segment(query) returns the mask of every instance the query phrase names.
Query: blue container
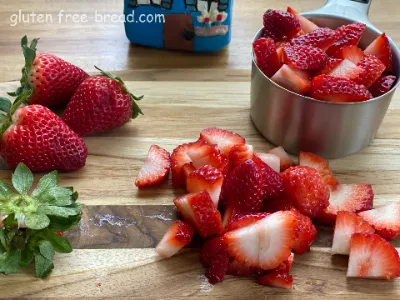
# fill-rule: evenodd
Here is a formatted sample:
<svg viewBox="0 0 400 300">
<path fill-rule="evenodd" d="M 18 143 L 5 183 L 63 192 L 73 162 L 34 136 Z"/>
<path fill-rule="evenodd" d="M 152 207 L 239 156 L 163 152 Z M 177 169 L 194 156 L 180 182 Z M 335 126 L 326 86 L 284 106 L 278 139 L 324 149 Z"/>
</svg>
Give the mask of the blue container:
<svg viewBox="0 0 400 300">
<path fill-rule="evenodd" d="M 209 52 L 216 51 L 228 45 L 231 39 L 231 25 L 233 0 L 125 0 L 124 12 L 125 14 L 125 28 L 127 37 L 132 43 L 151 47 L 178 50 L 201 52 Z"/>
</svg>

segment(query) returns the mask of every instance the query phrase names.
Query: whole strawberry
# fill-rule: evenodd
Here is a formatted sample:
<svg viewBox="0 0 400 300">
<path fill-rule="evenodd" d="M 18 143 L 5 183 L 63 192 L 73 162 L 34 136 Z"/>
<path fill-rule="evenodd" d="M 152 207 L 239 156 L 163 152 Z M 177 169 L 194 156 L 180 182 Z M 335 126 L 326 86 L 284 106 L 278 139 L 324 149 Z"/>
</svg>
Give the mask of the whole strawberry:
<svg viewBox="0 0 400 300">
<path fill-rule="evenodd" d="M 0 109 L 7 114 L 0 113 L 1 129 L 0 155 L 3 159 L 10 167 L 15 168 L 21 161 L 33 171 L 39 172 L 55 170 L 64 171 L 74 171 L 82 168 L 85 164 L 87 153 L 87 149 L 84 141 L 65 124 L 60 118 L 47 108 L 41 105 L 31 105 L 20 107 L 18 106 L 24 99 L 24 97 L 18 97 L 12 107 L 9 100 L 0 97 L 1 108 Z"/>
<path fill-rule="evenodd" d="M 25 65 L 22 71 L 21 85 L 15 93 L 8 93 L 12 96 L 17 96 L 30 90 L 31 94 L 26 100 L 31 104 L 40 104 L 47 107 L 52 107 L 67 103 L 71 98 L 78 87 L 89 75 L 79 68 L 74 65 L 67 62 L 58 57 L 51 54 L 40 53 L 36 54 L 36 46 L 39 39 L 33 39 L 29 47 L 27 37 L 23 36 L 21 43 L 22 48 L 25 58 Z"/>
<path fill-rule="evenodd" d="M 97 133 L 101 133 L 121 126 L 128 122 L 131 118 L 136 118 L 139 114 L 143 114 L 135 100 L 139 100 L 143 97 L 138 98 L 129 92 L 123 81 L 118 77 L 116 77 L 96 67 L 103 75 L 94 76 L 87 78 L 80 86 L 67 106 L 63 116 L 64 121 L 77 133 L 81 136 Z"/>
</svg>

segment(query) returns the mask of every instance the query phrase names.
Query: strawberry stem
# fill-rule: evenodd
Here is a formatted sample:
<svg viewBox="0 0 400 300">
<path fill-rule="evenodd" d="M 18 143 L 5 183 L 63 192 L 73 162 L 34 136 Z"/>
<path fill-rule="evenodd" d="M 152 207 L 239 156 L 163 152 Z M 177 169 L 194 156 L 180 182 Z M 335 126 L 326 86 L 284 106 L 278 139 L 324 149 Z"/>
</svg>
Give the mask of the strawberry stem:
<svg viewBox="0 0 400 300">
<path fill-rule="evenodd" d="M 144 97 L 143 95 L 139 97 L 136 96 L 129 91 L 124 82 L 121 78 L 103 70 L 96 66 L 93 66 L 98 70 L 99 70 L 101 74 L 109 78 L 118 82 L 122 87 L 125 92 L 129 94 L 132 100 L 134 108 L 133 112 L 132 119 L 135 119 L 140 114 L 144 115 L 143 114 L 142 110 L 140 108 L 136 102 L 136 101 L 140 101 Z"/>
</svg>

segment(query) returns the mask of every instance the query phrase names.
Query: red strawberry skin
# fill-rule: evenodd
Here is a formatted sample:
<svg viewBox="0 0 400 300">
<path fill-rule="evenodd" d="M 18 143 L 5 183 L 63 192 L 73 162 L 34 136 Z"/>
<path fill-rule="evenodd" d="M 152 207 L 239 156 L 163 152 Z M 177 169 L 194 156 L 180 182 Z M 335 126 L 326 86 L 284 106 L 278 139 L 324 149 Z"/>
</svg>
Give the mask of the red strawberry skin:
<svg viewBox="0 0 400 300">
<path fill-rule="evenodd" d="M 82 168 L 85 164 L 88 152 L 84 141 L 65 124 L 60 118 L 47 108 L 41 105 L 29 105 L 17 109 L 12 118 L 12 124 L 4 133 L 1 142 L 0 150 L 1 156 L 8 165 L 14 168 L 21 162 L 25 163 L 33 172 L 45 172 L 55 170 L 70 172 Z"/>
<path fill-rule="evenodd" d="M 391 75 L 386 75 L 388 76 L 383 76 L 378 79 L 369 89 L 369 90 L 373 96 L 374 97 L 378 97 L 385 94 L 390 91 L 393 86 L 395 83 L 397 78 L 395 76 Z"/>
<path fill-rule="evenodd" d="M 373 55 L 380 59 L 385 65 L 386 66 L 386 70 L 390 72 L 393 68 L 393 61 L 391 48 L 389 40 L 385 33 L 383 33 L 371 43 L 363 52 L 367 55 Z"/>
<path fill-rule="evenodd" d="M 272 38 L 275 42 L 279 41 L 285 38 L 290 38 L 295 36 L 301 29 L 300 24 L 296 17 L 289 13 L 278 10 L 269 9 L 264 13 L 263 18 L 263 26 L 264 24 L 263 36 Z"/>
<path fill-rule="evenodd" d="M 328 59 L 328 57 L 325 52 L 324 52 L 319 48 L 304 45 L 298 46 L 289 46 L 284 46 L 283 53 L 283 62 L 288 65 L 295 68 L 303 70 L 316 70 L 324 67 Z"/>
<path fill-rule="evenodd" d="M 228 267 L 230 257 L 226 249 L 225 241 L 223 236 L 212 239 L 205 242 L 201 250 L 200 257 L 203 266 L 207 268 L 206 276 L 211 284 L 215 284 L 224 280 L 224 277 Z"/>
<path fill-rule="evenodd" d="M 343 59 L 334 58 L 328 57 L 328 58 L 324 67 L 314 72 L 315 77 L 316 76 L 324 74 L 327 74 L 331 72 L 339 66 L 343 61 Z"/>
<path fill-rule="evenodd" d="M 295 209 L 292 209 L 291 212 L 296 216 L 298 224 L 295 230 L 295 242 L 293 246 L 293 251 L 297 254 L 303 254 L 309 251 L 313 242 L 314 242 L 317 236 L 317 231 L 310 218 L 306 217 Z"/>
<path fill-rule="evenodd" d="M 279 197 L 271 199 L 269 199 L 265 201 L 263 206 L 262 211 L 272 213 L 283 210 L 283 211 L 290 210 L 294 208 L 295 208 L 292 200 L 286 193 L 282 193 Z"/>
<path fill-rule="evenodd" d="M 255 155 L 253 155 L 253 160 L 258 167 L 260 173 L 261 187 L 264 197 L 264 198 L 268 199 L 277 197 L 283 193 L 284 189 L 283 182 L 280 174 L 276 172 L 268 165 Z"/>
<path fill-rule="evenodd" d="M 289 44 L 298 46 L 302 45 L 316 47 L 323 49 L 324 49 L 330 46 L 336 39 L 336 34 L 334 30 L 327 28 L 317 28 L 317 29 L 304 35 L 294 38 L 289 42 L 291 43 Z"/>
<path fill-rule="evenodd" d="M 257 65 L 267 77 L 271 77 L 278 71 L 282 64 L 278 57 L 277 50 L 274 41 L 270 38 L 260 38 L 253 43 L 253 51 L 255 59 Z"/>
<path fill-rule="evenodd" d="M 312 218 L 318 216 L 329 204 L 329 199 L 330 193 L 328 185 L 323 180 L 316 169 L 307 167 L 300 166 L 296 167 L 291 167 L 282 173 L 282 177 L 286 194 L 292 199 L 295 206 L 300 212 L 307 216 Z"/>
<path fill-rule="evenodd" d="M 53 107 L 58 105 L 67 103 L 72 97 L 79 86 L 89 75 L 79 68 L 71 64 L 56 56 L 49 54 L 42 53 L 35 56 L 28 80 L 33 89 L 33 94 L 28 100 L 29 103 L 34 104 L 38 104 L 49 107 Z"/>
<path fill-rule="evenodd" d="M 270 215 L 271 214 L 267 213 L 263 212 L 264 213 L 255 213 L 242 216 L 241 216 L 236 220 L 228 225 L 226 231 L 231 231 L 240 228 L 245 227 L 254 223 Z"/>
<path fill-rule="evenodd" d="M 134 106 L 130 95 L 122 88 L 121 84 L 116 81 L 105 76 L 100 75 L 90 77 L 81 84 L 68 104 L 63 116 L 64 121 L 77 133 L 81 136 L 97 133 L 101 133 L 112 129 L 120 127 L 126 123 L 131 119 L 134 112 Z"/>
<path fill-rule="evenodd" d="M 366 70 L 365 75 L 358 79 L 357 82 L 364 85 L 369 88 L 382 74 L 385 70 L 386 66 L 377 58 L 375 56 L 369 55 L 365 57 L 356 65 Z"/>
<path fill-rule="evenodd" d="M 366 25 L 361 23 L 351 23 L 351 24 L 340 26 L 336 31 L 336 40 L 331 47 L 330 46 L 326 53 L 330 56 L 334 56 L 338 50 L 344 46 L 353 45 L 357 45 L 359 42 L 364 31 L 366 27 Z"/>
</svg>

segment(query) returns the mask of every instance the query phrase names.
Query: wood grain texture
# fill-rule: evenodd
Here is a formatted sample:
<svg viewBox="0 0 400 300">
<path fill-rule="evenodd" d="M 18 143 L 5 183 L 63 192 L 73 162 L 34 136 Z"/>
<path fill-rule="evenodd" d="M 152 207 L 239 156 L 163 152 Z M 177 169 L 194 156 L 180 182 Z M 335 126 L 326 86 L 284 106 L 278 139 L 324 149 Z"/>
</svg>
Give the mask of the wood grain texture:
<svg viewBox="0 0 400 300">
<path fill-rule="evenodd" d="M 172 191 L 170 180 L 155 188 L 138 191 L 133 184 L 150 145 L 156 143 L 171 151 L 176 145 L 195 140 L 204 127 L 216 126 L 239 132 L 258 151 L 266 151 L 273 147 L 257 131 L 249 118 L 250 64 L 251 39 L 261 25 L 261 16 L 267 7 L 284 8 L 288 5 L 301 11 L 317 8 L 323 4 L 324 0 L 269 0 L 235 0 L 232 44 L 218 53 L 200 54 L 169 52 L 130 45 L 124 36 L 123 24 L 78 24 L 66 23 L 49 25 L 37 24 L 9 26 L 9 16 L 19 10 L 56 14 L 60 9 L 70 12 L 93 14 L 96 8 L 99 12 L 122 13 L 122 0 L 73 1 L 65 0 L 12 1 L 2 0 L 0 4 L 0 66 L 0 96 L 15 89 L 19 80 L 22 57 L 19 47 L 19 40 L 25 33 L 30 37 L 41 36 L 39 51 L 56 54 L 92 73 L 94 64 L 120 75 L 135 94 L 144 94 L 145 98 L 141 103 L 145 115 L 119 129 L 85 138 L 89 151 L 87 166 L 78 172 L 60 174 L 61 185 L 74 186 L 80 193 L 79 201 L 85 203 L 83 220 L 80 226 L 67 234 L 76 249 L 72 254 L 56 256 L 56 268 L 47 280 L 33 278 L 33 269 L 28 269 L 9 276 L 0 276 L 0 298 L 27 298 L 52 299 L 56 298 L 169 299 L 292 299 L 300 300 L 333 299 L 400 299 L 400 278 L 392 282 L 345 279 L 347 260 L 343 257 L 332 257 L 329 252 L 332 238 L 332 229 L 319 227 L 319 236 L 310 253 L 296 257 L 293 271 L 295 286 L 291 291 L 261 287 L 251 280 L 229 277 L 221 284 L 210 286 L 199 263 L 197 249 L 185 249 L 178 256 L 162 261 L 154 252 L 154 247 L 177 214 L 172 203 L 173 198 L 183 191 Z M 369 147 L 354 155 L 329 162 L 341 183 L 372 183 L 376 195 L 375 206 L 400 200 L 400 94 L 396 93 L 385 119 L 375 139 Z M 378 27 L 385 31 L 399 44 L 400 40 L 398 0 L 374 0 L 371 9 L 371 20 Z M 10 180 L 11 172 L 3 163 L 0 167 L 0 178 Z M 393 244 L 400 249 L 400 239 Z M 197 248 L 199 240 L 189 246 Z"/>
</svg>

